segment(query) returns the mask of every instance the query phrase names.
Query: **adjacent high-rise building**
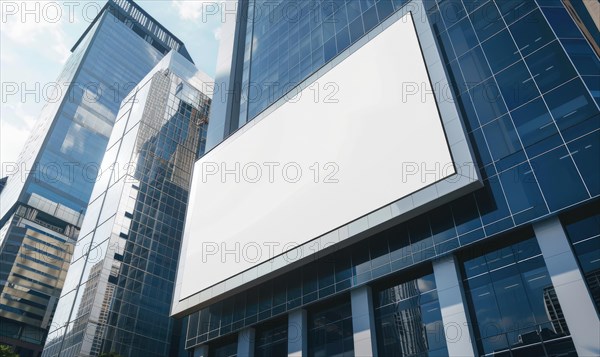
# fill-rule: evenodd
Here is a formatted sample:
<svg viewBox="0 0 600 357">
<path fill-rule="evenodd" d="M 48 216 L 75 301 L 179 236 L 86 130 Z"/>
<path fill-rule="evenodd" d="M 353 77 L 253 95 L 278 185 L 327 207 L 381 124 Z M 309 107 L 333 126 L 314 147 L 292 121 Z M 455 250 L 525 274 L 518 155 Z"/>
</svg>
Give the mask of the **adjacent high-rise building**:
<svg viewBox="0 0 600 357">
<path fill-rule="evenodd" d="M 197 70 L 191 62 L 173 50 L 155 67 L 123 101 L 101 165 L 101 173 L 93 191 L 71 264 L 51 327 L 43 356 L 97 356 L 105 352 L 115 352 L 123 356 L 175 356 L 178 343 L 171 344 L 175 321 L 169 316 L 193 166 L 199 154 L 204 151 L 212 79 Z"/>
<path fill-rule="evenodd" d="M 67 88 L 58 86 L 41 113 L 19 157 L 17 166 L 19 171 L 10 176 L 0 196 L 0 343 L 11 345 L 22 356 L 36 356 L 41 352 L 63 283 L 102 158 L 122 100 L 153 67 L 170 51 L 177 51 L 191 61 L 184 44 L 132 1 L 124 0 L 109 0 L 72 49 L 72 53 L 56 83 L 69 84 Z"/>
<path fill-rule="evenodd" d="M 229 15 L 237 4 L 237 19 L 230 15 L 224 25 L 207 140 L 208 152 L 196 163 L 173 305 L 173 316 L 188 317 L 186 348 L 196 356 L 476 356 L 600 356 L 600 292 L 598 281 L 600 266 L 600 102 L 597 0 L 452 0 L 282 1 L 242 0 L 225 2 L 223 12 Z"/>
<path fill-rule="evenodd" d="M 8 177 L 3 177 L 5 178 L 0 179 L 0 193 L 1 193 L 5 186 L 7 181 Z"/>
</svg>

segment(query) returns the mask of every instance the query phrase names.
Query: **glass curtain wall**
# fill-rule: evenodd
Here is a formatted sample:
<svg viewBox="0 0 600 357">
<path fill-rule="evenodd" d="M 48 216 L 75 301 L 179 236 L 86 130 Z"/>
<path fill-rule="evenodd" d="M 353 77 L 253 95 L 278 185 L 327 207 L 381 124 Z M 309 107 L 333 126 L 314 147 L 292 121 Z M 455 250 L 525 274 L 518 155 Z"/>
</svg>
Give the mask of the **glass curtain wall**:
<svg viewBox="0 0 600 357">
<path fill-rule="evenodd" d="M 479 353 L 486 356 L 577 356 L 575 349 L 551 280 L 539 247 L 532 232 L 523 232 L 525 240 L 504 246 L 484 250 L 482 255 L 468 257 L 463 260 L 462 265 L 464 272 L 464 284 Z M 474 249 L 470 252 L 482 251 Z"/>
<path fill-rule="evenodd" d="M 418 277 L 404 275 L 391 281 L 386 281 L 374 291 L 375 322 L 377 330 L 377 343 L 378 353 L 383 356 L 444 356 L 448 354 L 435 280 L 430 266 L 426 271 L 421 271 Z"/>
</svg>

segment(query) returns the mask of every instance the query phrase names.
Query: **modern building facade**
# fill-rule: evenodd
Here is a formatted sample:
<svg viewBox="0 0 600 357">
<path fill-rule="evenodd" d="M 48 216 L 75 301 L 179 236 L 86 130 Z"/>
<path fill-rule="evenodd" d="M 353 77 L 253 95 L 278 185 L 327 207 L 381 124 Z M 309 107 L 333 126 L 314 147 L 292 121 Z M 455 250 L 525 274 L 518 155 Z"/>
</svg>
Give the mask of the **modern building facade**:
<svg viewBox="0 0 600 357">
<path fill-rule="evenodd" d="M 155 67 L 123 101 L 102 163 L 100 176 L 94 188 L 71 264 L 49 334 L 43 356 L 97 356 L 105 352 L 115 352 L 123 356 L 165 356 L 176 355 L 177 342 L 171 349 L 171 340 L 175 322 L 170 316 L 170 307 L 193 167 L 198 151 L 204 149 L 210 102 L 209 91 L 213 80 L 197 70 L 193 64 L 177 52 L 172 51 Z"/>
<path fill-rule="evenodd" d="M 196 165 L 172 312 L 177 317 L 188 316 L 186 347 L 194 356 L 558 356 L 592 356 L 600 354 L 600 313 L 598 276 L 600 271 L 600 171 L 598 163 L 600 138 L 598 25 L 587 1 L 402 0 L 394 1 L 252 1 L 237 1 L 237 17 L 224 24 L 207 144 L 208 152 Z M 429 131 L 420 132 L 419 124 L 428 118 L 426 103 L 434 103 L 455 169 L 472 159 L 474 171 L 443 175 L 429 166 L 417 170 L 426 185 L 381 205 L 364 206 L 348 221 L 338 218 L 355 206 L 410 183 L 399 178 L 395 184 L 381 185 L 379 177 L 396 174 L 393 168 L 436 144 L 436 126 L 432 120 Z M 293 161 L 312 174 L 300 160 L 316 146 L 323 155 L 318 160 L 338 162 L 338 181 L 315 198 L 310 195 L 321 186 L 297 183 L 261 185 L 243 171 L 237 178 L 231 156 L 243 164 L 271 156 L 271 167 Z M 314 99 L 313 106 L 300 100 L 328 83 L 336 84 L 332 103 Z M 408 141 L 415 147 L 383 146 L 389 141 Z M 330 204 L 330 191 L 342 191 L 338 205 Z M 355 171 L 347 155 L 359 160 L 365 170 Z M 345 191 L 359 171 L 363 183 Z M 222 187 L 207 180 L 216 172 Z M 221 171 L 210 162 L 232 164 Z M 201 275 L 199 266 L 211 272 L 211 279 Z M 407 121 L 406 127 L 397 128 L 394 121 Z M 414 79 L 423 66 L 427 76 Z M 202 205 L 227 218 L 222 221 Z M 285 157 L 274 155 L 280 152 L 295 153 Z M 407 114 L 406 107 L 419 109 Z"/>
<path fill-rule="evenodd" d="M 1 268 L 0 293 L 0 342 L 14 347 L 23 356 L 40 354 L 63 283 L 97 174 L 122 98 L 172 49 L 189 58 L 185 45 L 133 2 L 124 0 L 110 0 L 74 46 L 70 57 L 56 83 L 69 83 L 68 88 L 58 87 L 44 108 L 18 159 L 18 171 L 10 176 L 0 196 L 0 223 L 2 234 L 0 241 Z"/>
<path fill-rule="evenodd" d="M 2 268 L 0 272 L 0 278 L 3 283 L 0 299 L 2 322 L 2 343 L 13 345 L 15 350 L 22 355 L 39 355 L 68 269 L 71 256 L 76 242 L 76 238 L 83 215 L 33 193 L 27 202 L 21 204 L 0 232 L 0 241 L 2 241 Z"/>
</svg>

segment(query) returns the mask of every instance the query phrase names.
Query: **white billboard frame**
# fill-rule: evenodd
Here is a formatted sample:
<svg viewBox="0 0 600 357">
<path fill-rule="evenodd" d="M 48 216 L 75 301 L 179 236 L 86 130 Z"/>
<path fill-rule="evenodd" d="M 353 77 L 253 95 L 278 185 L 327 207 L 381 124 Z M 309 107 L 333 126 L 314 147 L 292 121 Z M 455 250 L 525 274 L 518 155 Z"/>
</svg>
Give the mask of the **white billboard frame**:
<svg viewBox="0 0 600 357">
<path fill-rule="evenodd" d="M 330 76 L 370 48 L 377 47 L 381 49 L 376 40 L 391 36 L 398 36 L 398 42 L 406 41 L 408 29 L 412 29 L 416 43 L 402 45 L 412 50 L 413 56 L 419 56 L 426 71 L 426 81 L 414 83 L 429 83 L 425 88 L 403 87 L 404 92 L 410 89 L 412 95 L 422 96 L 424 102 L 434 103 L 440 125 L 454 170 L 446 175 L 440 175 L 432 182 L 425 181 L 422 186 L 383 205 L 375 207 L 315 236 L 307 237 L 300 245 L 262 261 L 246 265 L 236 273 L 221 275 L 195 290 L 183 286 L 198 278 L 189 272 L 198 270 L 197 259 L 201 259 L 194 251 L 193 243 L 195 216 L 199 210 L 210 208 L 210 202 L 202 199 L 198 193 L 206 177 L 206 162 L 219 152 L 259 130 L 257 125 L 265 125 L 288 107 L 290 96 L 281 99 L 212 150 L 196 164 L 184 237 L 177 277 L 172 314 L 179 316 L 206 305 L 302 265 L 319 254 L 323 254 L 350 244 L 473 190 L 482 186 L 457 109 L 449 89 L 449 84 L 426 17 L 420 16 L 415 20 L 409 9 L 398 12 L 297 87 L 295 93 L 306 93 L 314 83 Z M 214 273 L 218 266 L 207 264 L 196 275 Z M 207 205 L 200 209 L 198 205 Z M 188 269 L 194 265 L 197 269 Z"/>
</svg>

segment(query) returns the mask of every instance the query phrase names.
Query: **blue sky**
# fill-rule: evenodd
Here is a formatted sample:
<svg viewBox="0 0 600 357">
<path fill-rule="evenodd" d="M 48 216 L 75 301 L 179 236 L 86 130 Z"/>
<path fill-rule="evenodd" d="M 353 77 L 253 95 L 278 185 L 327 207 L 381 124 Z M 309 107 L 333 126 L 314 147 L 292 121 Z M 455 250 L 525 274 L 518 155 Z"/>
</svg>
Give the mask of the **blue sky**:
<svg viewBox="0 0 600 357">
<path fill-rule="evenodd" d="M 22 147 L 44 104 L 43 91 L 44 85 L 55 81 L 70 53 L 71 48 L 106 1 L 14 1 L 2 0 L 0 11 L 0 82 L 2 82 L 2 101 L 0 109 L 0 160 L 3 169 L 5 163 L 15 162 Z M 136 2 L 150 14 L 184 42 L 198 68 L 214 78 L 221 21 L 220 15 L 214 14 L 215 2 L 204 0 L 141 0 Z M 13 90 L 12 83 L 16 83 L 18 94 L 9 94 L 9 89 Z M 31 91 L 35 93 L 23 96 L 24 91 Z"/>
</svg>

